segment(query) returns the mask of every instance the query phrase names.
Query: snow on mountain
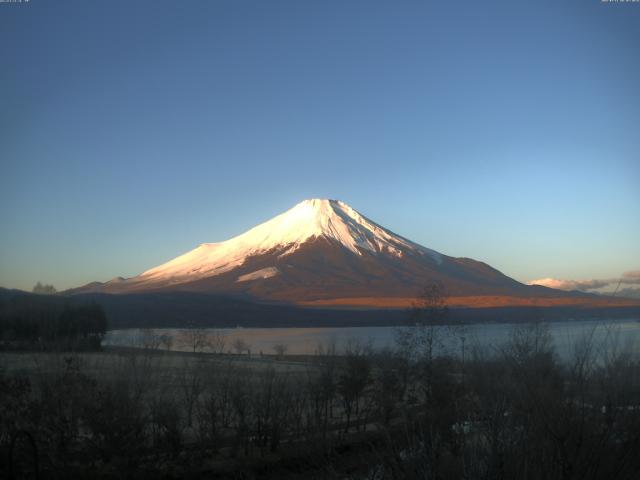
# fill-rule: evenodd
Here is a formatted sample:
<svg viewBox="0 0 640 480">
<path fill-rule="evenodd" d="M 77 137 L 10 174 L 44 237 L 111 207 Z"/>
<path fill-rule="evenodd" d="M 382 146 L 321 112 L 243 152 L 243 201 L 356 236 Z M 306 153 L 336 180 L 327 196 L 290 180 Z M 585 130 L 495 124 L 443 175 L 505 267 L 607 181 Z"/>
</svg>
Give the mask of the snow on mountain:
<svg viewBox="0 0 640 480">
<path fill-rule="evenodd" d="M 238 277 L 237 282 L 241 282 L 254 280 L 271 278 L 280 273 L 280 271 L 275 267 L 268 267 L 246 274 L 242 275 Z"/>
<path fill-rule="evenodd" d="M 185 278 L 192 280 L 222 274 L 243 264 L 248 257 L 263 254 L 267 252 L 277 252 L 279 257 L 285 256 L 294 252 L 303 244 L 311 239 L 322 237 L 336 242 L 355 254 L 360 255 L 365 251 L 376 253 L 384 252 L 401 258 L 407 251 L 430 256 L 438 263 L 442 260 L 440 254 L 412 242 L 389 231 L 362 215 L 345 203 L 338 200 L 312 199 L 303 201 L 287 211 L 237 237 L 218 243 L 206 243 L 166 263 L 142 273 L 134 279 L 144 283 L 162 281 L 179 283 Z M 276 274 L 278 270 L 267 272 L 268 276 L 258 274 L 256 278 L 268 278 Z"/>
</svg>

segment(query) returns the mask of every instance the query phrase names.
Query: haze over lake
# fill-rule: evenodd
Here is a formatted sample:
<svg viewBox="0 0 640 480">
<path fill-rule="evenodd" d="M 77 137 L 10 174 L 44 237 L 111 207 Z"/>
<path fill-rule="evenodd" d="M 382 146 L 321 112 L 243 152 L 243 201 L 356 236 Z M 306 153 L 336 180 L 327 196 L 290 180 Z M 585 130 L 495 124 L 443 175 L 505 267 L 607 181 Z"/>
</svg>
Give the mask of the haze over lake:
<svg viewBox="0 0 640 480">
<path fill-rule="evenodd" d="M 210 329 L 205 330 L 209 335 L 224 334 L 226 341 L 225 351 L 232 351 L 232 345 L 235 340 L 242 339 L 249 345 L 252 355 L 273 354 L 275 345 L 283 344 L 287 345 L 287 353 L 295 355 L 316 353 L 321 345 L 324 349 L 334 344 L 338 353 L 344 352 L 345 347 L 351 342 L 370 344 L 375 350 L 393 346 L 399 327 L 377 327 L 309 328 L 256 328 Z M 609 353 L 624 351 L 636 356 L 640 356 L 640 319 L 626 319 L 622 320 L 591 320 L 564 322 L 548 322 L 549 330 L 560 358 L 569 358 L 576 344 L 590 338 L 598 348 Z M 500 348 L 507 341 L 516 324 L 506 324 L 481 324 L 450 327 L 446 326 L 436 327 L 443 341 L 443 348 L 447 353 L 456 354 L 461 353 L 463 336 L 466 351 L 470 352 L 476 347 Z M 172 340 L 171 349 L 175 351 L 189 351 L 190 347 L 181 343 L 180 339 L 186 329 L 128 329 L 109 331 L 102 342 L 104 346 L 142 347 L 148 335 L 169 336 Z"/>
</svg>

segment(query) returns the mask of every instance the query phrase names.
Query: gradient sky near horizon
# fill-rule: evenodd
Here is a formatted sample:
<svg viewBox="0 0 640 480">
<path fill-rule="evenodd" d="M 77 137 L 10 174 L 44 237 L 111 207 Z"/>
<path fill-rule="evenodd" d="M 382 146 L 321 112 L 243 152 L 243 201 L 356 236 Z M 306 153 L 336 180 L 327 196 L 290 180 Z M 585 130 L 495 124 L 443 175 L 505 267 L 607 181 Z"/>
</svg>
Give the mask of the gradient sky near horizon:
<svg viewBox="0 0 640 480">
<path fill-rule="evenodd" d="M 571 279 L 611 278 L 640 267 L 640 3 L 604 3 L 599 0 L 475 1 L 145 1 L 34 1 L 0 4 L 0 286 L 29 289 L 39 280 L 61 289 L 120 275 L 132 276 L 206 242 L 228 239 L 308 198 L 338 198 L 397 233 L 446 254 L 480 259 L 521 281 L 544 277 Z"/>
</svg>

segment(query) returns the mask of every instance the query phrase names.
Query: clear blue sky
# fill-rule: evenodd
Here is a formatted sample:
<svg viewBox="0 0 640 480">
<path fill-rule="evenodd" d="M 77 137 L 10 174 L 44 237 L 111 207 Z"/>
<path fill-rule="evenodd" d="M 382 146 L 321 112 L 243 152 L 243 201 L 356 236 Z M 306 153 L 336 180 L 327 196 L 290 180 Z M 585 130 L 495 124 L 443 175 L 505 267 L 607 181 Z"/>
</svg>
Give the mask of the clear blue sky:
<svg viewBox="0 0 640 480">
<path fill-rule="evenodd" d="M 129 277 L 205 242 L 225 240 L 309 197 L 339 198 L 390 229 L 445 254 L 481 259 L 520 280 L 551 276 L 559 278 L 608 278 L 640 266 L 640 4 L 603 3 L 599 0 L 473 1 L 141 1 L 34 1 L 0 6 L 0 286 L 30 289 L 36 281 L 52 283 L 60 289 L 120 275 Z"/>
</svg>

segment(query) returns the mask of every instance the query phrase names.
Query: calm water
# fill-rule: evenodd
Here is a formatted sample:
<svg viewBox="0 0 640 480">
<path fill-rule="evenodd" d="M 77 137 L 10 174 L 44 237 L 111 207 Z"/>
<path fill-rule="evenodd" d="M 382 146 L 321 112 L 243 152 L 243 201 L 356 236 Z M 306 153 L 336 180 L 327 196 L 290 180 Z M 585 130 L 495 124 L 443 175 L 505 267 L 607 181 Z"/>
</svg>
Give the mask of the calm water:
<svg viewBox="0 0 640 480">
<path fill-rule="evenodd" d="M 288 354 L 314 354 L 321 345 L 324 349 L 333 344 L 340 353 L 349 342 L 369 343 L 375 348 L 393 347 L 398 327 L 345 327 L 343 328 L 260 328 L 206 329 L 207 334 L 213 337 L 222 335 L 225 340 L 224 351 L 232 351 L 234 341 L 241 339 L 248 344 L 253 354 L 272 354 L 276 344 L 286 344 Z M 640 320 L 635 319 L 605 321 L 597 320 L 547 323 L 557 351 L 561 357 L 568 357 L 573 351 L 575 344 L 591 337 L 595 345 L 602 351 L 611 352 L 624 351 L 640 357 Z M 460 352 L 462 343 L 459 337 L 464 336 L 465 350 L 469 351 L 475 347 L 494 349 L 507 342 L 515 324 L 478 324 L 465 326 L 463 331 L 457 331 L 454 336 L 448 327 L 438 327 L 439 336 L 443 339 L 443 348 L 454 354 Z M 103 342 L 104 345 L 118 346 L 141 347 L 153 337 L 162 336 L 171 337 L 171 350 L 187 351 L 191 349 L 185 342 L 185 329 L 129 329 L 109 331 Z"/>
</svg>

